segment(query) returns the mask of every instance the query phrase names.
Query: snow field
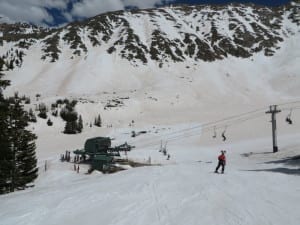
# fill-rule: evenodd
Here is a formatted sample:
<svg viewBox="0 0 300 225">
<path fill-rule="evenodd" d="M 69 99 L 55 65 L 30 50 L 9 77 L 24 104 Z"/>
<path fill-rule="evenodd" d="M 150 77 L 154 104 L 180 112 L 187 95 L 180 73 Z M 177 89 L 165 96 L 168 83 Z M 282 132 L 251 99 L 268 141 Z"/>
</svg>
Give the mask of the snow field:
<svg viewBox="0 0 300 225">
<path fill-rule="evenodd" d="M 134 168 L 111 175 L 103 175 L 96 173 L 85 175 L 83 171 L 78 174 L 72 170 L 72 164 L 62 163 L 54 159 L 48 171 L 39 178 L 34 188 L 0 197 L 0 201 L 4 203 L 0 205 L 1 224 L 83 224 L 105 223 L 110 224 L 203 224 L 209 223 L 236 224 L 296 224 L 299 219 L 297 204 L 299 200 L 299 178 L 290 175 L 265 171 L 254 171 L 274 168 L 275 164 L 263 164 L 264 160 L 269 161 L 289 155 L 295 154 L 295 150 L 290 144 L 290 140 L 287 136 L 282 143 L 284 150 L 277 155 L 264 153 L 265 149 L 269 147 L 268 140 L 253 140 L 226 146 L 228 162 L 225 175 L 213 173 L 216 163 L 215 157 L 219 152 L 220 146 L 201 147 L 192 145 L 188 146 L 179 144 L 169 146 L 172 155 L 171 161 L 166 164 L 161 160 L 162 166 Z M 151 154 L 149 149 L 141 150 L 137 149 L 129 153 L 129 157 L 141 157 Z M 254 150 L 253 156 L 245 157 L 240 154 L 247 153 Z M 294 140 L 300 140 L 298 136 L 290 137 Z M 296 141 L 295 145 L 299 146 L 300 142 Z"/>
<path fill-rule="evenodd" d="M 300 139 L 299 124 L 300 113 L 298 109 L 300 96 L 299 87 L 299 34 L 286 39 L 273 57 L 268 58 L 259 53 L 250 59 L 228 58 L 221 61 L 209 63 L 188 60 L 183 63 L 167 64 L 161 69 L 154 62 L 134 67 L 127 61 L 106 53 L 102 47 L 90 49 L 88 55 L 75 57 L 72 61 L 70 52 L 65 51 L 58 62 L 49 64 L 40 60 L 41 53 L 39 43 L 27 52 L 22 68 L 7 73 L 7 78 L 13 81 L 6 93 L 12 95 L 15 91 L 32 97 L 32 107 L 42 101 L 49 106 L 59 98 L 84 99 L 87 103 L 77 102 L 76 111 L 83 117 L 84 129 L 80 135 L 62 135 L 64 124 L 60 118 L 50 117 L 54 123 L 52 128 L 46 125 L 46 121 L 38 118 L 38 122 L 29 126 L 38 136 L 37 145 L 37 156 L 40 176 L 35 183 L 35 187 L 6 195 L 0 197 L 0 225 L 54 225 L 66 224 L 79 225 L 83 224 L 132 225 L 179 225 L 217 224 L 232 225 L 243 224 L 299 225 L 299 209 L 300 193 L 299 160 L 288 158 L 299 156 Z M 86 176 L 87 166 L 81 165 L 79 175 L 73 170 L 73 163 L 60 163 L 59 156 L 65 152 L 83 148 L 86 139 L 97 136 L 107 136 L 115 138 L 113 146 L 127 142 L 136 146 L 126 157 L 145 163 L 150 157 L 152 163 L 157 165 L 130 169 L 114 174 L 108 175 L 97 172 Z M 277 115 L 279 153 L 272 154 L 270 115 L 265 115 L 268 105 L 278 104 L 283 111 Z M 217 138 L 213 139 L 213 126 L 202 129 L 200 125 L 259 109 L 260 114 L 247 121 L 230 121 L 217 124 Z M 214 174 L 217 156 L 222 149 L 226 149 L 228 161 L 225 175 Z M 143 42 L 147 42 L 147 38 L 153 27 L 149 24 L 137 24 L 133 18 L 130 24 L 134 24 Z M 105 104 L 110 100 L 122 97 L 130 97 L 123 100 L 124 106 L 104 110 Z M 167 143 L 168 152 L 171 156 L 170 161 L 158 151 L 161 140 Z M 102 128 L 88 126 L 99 112 L 104 123 Z M 293 125 L 289 125 L 284 121 L 291 108 L 295 108 L 292 113 Z M 134 138 L 129 137 L 133 131 L 148 131 Z M 220 136 L 226 127 L 227 142 L 223 142 Z M 38 92 L 42 95 L 38 102 L 33 99 Z M 175 35 L 170 25 L 167 35 Z M 135 121 L 134 126 L 128 127 L 131 120 Z M 45 160 L 49 168 L 44 172 Z M 175 16 L 176 10 L 168 10 Z M 286 26 L 291 26 L 286 19 Z M 170 21 L 162 21 L 167 25 Z M 299 27 L 291 27 L 295 31 Z"/>
</svg>

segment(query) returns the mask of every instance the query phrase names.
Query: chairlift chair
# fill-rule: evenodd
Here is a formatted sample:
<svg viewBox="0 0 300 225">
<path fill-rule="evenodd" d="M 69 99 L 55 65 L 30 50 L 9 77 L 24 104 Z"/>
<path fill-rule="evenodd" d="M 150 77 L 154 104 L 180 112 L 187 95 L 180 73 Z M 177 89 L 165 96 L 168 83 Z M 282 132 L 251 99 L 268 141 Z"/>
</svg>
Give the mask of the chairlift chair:
<svg viewBox="0 0 300 225">
<path fill-rule="evenodd" d="M 227 137 L 226 139 L 225 133 L 227 129 L 227 125 L 222 133 L 222 135 L 221 135 L 223 139 L 223 141 L 226 141 Z"/>
<path fill-rule="evenodd" d="M 288 114 L 286 118 L 286 122 L 291 125 L 293 124 L 291 123 L 293 123 L 291 119 L 292 109 L 291 109 L 289 114 Z"/>
<path fill-rule="evenodd" d="M 216 126 L 214 126 L 214 133 L 212 137 L 215 138 L 217 137 L 216 128 Z"/>
</svg>

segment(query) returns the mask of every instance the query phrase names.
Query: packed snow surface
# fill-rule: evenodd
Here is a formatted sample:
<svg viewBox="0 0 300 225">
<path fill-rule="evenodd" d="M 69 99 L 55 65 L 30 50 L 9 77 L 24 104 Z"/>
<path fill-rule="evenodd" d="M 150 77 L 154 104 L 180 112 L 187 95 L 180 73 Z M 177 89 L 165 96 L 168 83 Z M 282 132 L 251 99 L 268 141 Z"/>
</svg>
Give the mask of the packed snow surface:
<svg viewBox="0 0 300 225">
<path fill-rule="evenodd" d="M 299 162 L 298 157 L 298 167 L 289 163 L 294 161 L 282 160 L 299 153 L 300 139 L 299 135 L 280 137 L 281 148 L 280 152 L 276 154 L 271 153 L 269 139 L 250 140 L 228 145 L 204 147 L 195 144 L 196 140 L 191 138 L 182 143 L 175 143 L 168 146 L 171 157 L 169 161 L 156 149 L 141 149 L 130 152 L 129 157 L 147 161 L 151 155 L 151 164 L 161 164 L 130 169 L 110 175 L 93 172 L 90 176 L 85 174 L 87 168 L 81 169 L 79 174 L 72 170 L 72 163 L 63 163 L 54 158 L 48 161 L 49 169 L 45 172 L 41 166 L 40 175 L 34 188 L 0 197 L 0 224 L 7 225 L 19 224 L 24 225 L 42 224 L 46 225 L 61 224 L 86 225 L 101 224 L 117 225 L 148 224 L 158 225 L 165 224 L 224 224 L 228 225 L 245 224 L 284 224 L 297 225 L 300 219 L 299 210 L 300 193 Z M 216 157 L 219 153 L 220 148 L 227 150 L 227 163 L 225 174 L 217 174 L 213 173 L 217 162 Z"/>
</svg>

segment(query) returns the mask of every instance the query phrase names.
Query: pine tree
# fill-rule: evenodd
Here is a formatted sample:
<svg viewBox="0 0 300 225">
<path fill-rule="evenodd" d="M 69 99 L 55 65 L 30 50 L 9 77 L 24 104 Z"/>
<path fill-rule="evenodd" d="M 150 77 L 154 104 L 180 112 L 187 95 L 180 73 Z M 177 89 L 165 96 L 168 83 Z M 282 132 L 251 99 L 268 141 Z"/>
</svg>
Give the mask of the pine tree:
<svg viewBox="0 0 300 225">
<path fill-rule="evenodd" d="M 17 157 L 18 165 L 18 178 L 16 179 L 16 183 L 19 189 L 20 188 L 25 188 L 27 183 L 28 184 L 32 182 L 37 178 L 38 174 L 38 170 L 36 166 L 37 164 L 37 160 L 35 156 L 35 152 L 36 146 L 34 140 L 37 139 L 35 135 L 24 129 L 23 138 L 21 142 L 21 150 L 18 155 Z"/>
<path fill-rule="evenodd" d="M 1 77 L 4 75 L 0 72 L 0 147 L 0 194 L 6 193 L 9 192 L 10 173 L 11 169 L 11 161 L 12 157 L 10 149 L 8 123 L 8 105 L 9 107 L 8 101 L 4 98 L 2 94 L 2 90 L 7 86 L 9 85 L 9 81 L 5 80 L 1 80 Z"/>
<path fill-rule="evenodd" d="M 41 118 L 46 119 L 47 117 L 47 108 L 45 104 L 44 103 L 40 103 L 42 104 L 39 104 L 38 110 L 39 108 L 39 112 L 38 116 Z"/>
<path fill-rule="evenodd" d="M 67 99 L 64 100 L 66 105 L 60 112 L 60 115 L 62 119 L 66 121 L 64 132 L 66 134 L 76 134 L 78 125 L 77 123 L 78 115 L 74 108 L 76 104 L 73 100 L 71 104 Z"/>
<path fill-rule="evenodd" d="M 94 125 L 100 127 L 102 126 L 102 123 L 101 119 L 100 114 L 95 118 Z"/>
<path fill-rule="evenodd" d="M 50 126 L 54 125 L 53 124 L 53 123 L 50 118 L 47 120 L 47 125 Z"/>
<path fill-rule="evenodd" d="M 52 110 L 52 115 L 56 117 L 58 116 L 58 110 L 54 110 L 53 112 Z"/>
<path fill-rule="evenodd" d="M 33 182 L 37 175 L 37 161 L 35 155 L 35 149 L 36 149 L 34 140 L 36 139 L 36 136 L 29 131 L 25 129 L 28 124 L 29 118 L 27 112 L 23 108 L 19 100 L 16 100 L 15 104 L 11 104 L 9 107 L 9 132 L 10 148 L 12 156 L 10 161 L 11 165 L 11 170 L 10 193 L 18 189 L 24 189 L 28 183 Z"/>
<path fill-rule="evenodd" d="M 14 59 L 12 59 L 9 64 L 8 68 L 11 70 L 15 69 L 14 68 Z"/>
<path fill-rule="evenodd" d="M 8 136 L 8 105 L 5 101 L 1 95 L 0 104 L 0 147 L 1 145 L 0 152 L 0 194 L 8 192 L 9 189 L 10 173 L 11 168 L 10 167 L 11 156 L 10 151 L 10 146 Z"/>
<path fill-rule="evenodd" d="M 25 104 L 30 104 L 31 102 L 30 97 L 26 97 L 25 100 Z"/>
<path fill-rule="evenodd" d="M 28 124 L 29 117 L 21 105 L 21 100 L 15 98 L 5 99 L 2 94 L 2 89 L 9 85 L 9 81 L 1 80 L 2 74 L 0 74 L 0 147 L 0 194 L 11 192 L 21 188 L 25 188 L 27 184 L 33 181 L 37 176 L 37 161 L 35 155 L 35 142 L 36 136 L 29 131 L 25 129 Z"/>
<path fill-rule="evenodd" d="M 76 134 L 77 123 L 76 120 L 74 121 L 67 121 L 65 125 L 64 133 L 67 134 Z"/>
<path fill-rule="evenodd" d="M 102 125 L 102 123 L 101 118 L 99 113 L 98 118 L 98 126 L 101 127 Z"/>
<path fill-rule="evenodd" d="M 40 94 L 36 94 L 36 101 L 39 101 L 39 98 L 42 96 Z"/>
<path fill-rule="evenodd" d="M 4 57 L 2 57 L 4 56 L 0 57 L 0 71 L 4 70 L 3 69 L 4 64 L 5 65 Z"/>
<path fill-rule="evenodd" d="M 78 121 L 77 126 L 77 130 L 80 134 L 82 132 L 83 128 L 83 121 L 81 115 L 80 114 Z"/>
<path fill-rule="evenodd" d="M 10 85 L 10 81 L 8 80 L 4 80 L 1 78 L 5 75 L 2 73 L 1 72 L 1 67 L 0 69 L 0 100 L 3 101 L 4 101 L 4 98 L 2 93 L 5 88 Z"/>
</svg>

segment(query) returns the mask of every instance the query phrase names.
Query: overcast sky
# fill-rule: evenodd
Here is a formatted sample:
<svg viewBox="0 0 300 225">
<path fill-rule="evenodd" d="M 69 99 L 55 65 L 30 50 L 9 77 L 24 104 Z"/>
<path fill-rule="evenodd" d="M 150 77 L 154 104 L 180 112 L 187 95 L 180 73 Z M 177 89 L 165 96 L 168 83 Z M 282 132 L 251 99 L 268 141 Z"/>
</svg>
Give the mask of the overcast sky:
<svg viewBox="0 0 300 225">
<path fill-rule="evenodd" d="M 226 0 L 156 0 L 0 0 L 0 21 L 9 23 L 18 22 L 29 22 L 37 25 L 54 26 L 61 25 L 76 20 L 90 17 L 109 11 L 121 10 L 129 7 L 146 8 L 150 8 L 165 5 L 182 3 L 187 4 L 217 3 L 238 2 L 252 2 L 265 5 L 278 5 L 287 3 L 290 0 L 236 0 L 234 1 Z"/>
</svg>

